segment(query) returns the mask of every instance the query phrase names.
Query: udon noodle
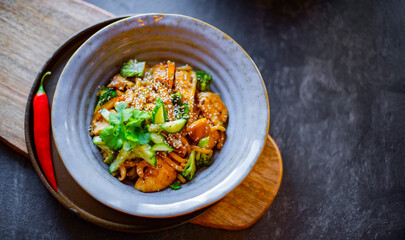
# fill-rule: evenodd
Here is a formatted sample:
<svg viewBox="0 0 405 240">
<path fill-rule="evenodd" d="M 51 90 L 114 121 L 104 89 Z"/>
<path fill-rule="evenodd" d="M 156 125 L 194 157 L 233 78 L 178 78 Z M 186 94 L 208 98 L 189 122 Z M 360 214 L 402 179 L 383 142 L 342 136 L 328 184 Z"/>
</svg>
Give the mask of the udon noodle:
<svg viewBox="0 0 405 240">
<path fill-rule="evenodd" d="M 212 79 L 211 75 L 203 71 L 195 72 L 191 66 L 177 66 L 171 61 L 166 61 L 152 66 L 144 62 L 132 59 L 122 65 L 120 72 L 114 76 L 106 86 L 99 88 L 97 105 L 95 109 L 90 128 L 90 134 L 93 138 L 93 143 L 100 148 L 105 163 L 109 164 L 109 170 L 112 175 L 117 177 L 119 181 L 135 182 L 135 188 L 144 192 L 153 192 L 163 190 L 169 186 L 175 190 L 181 189 L 181 185 L 194 178 L 198 169 L 203 167 L 210 166 L 213 158 L 214 150 L 220 150 L 224 144 L 228 112 L 220 97 L 209 89 Z"/>
</svg>

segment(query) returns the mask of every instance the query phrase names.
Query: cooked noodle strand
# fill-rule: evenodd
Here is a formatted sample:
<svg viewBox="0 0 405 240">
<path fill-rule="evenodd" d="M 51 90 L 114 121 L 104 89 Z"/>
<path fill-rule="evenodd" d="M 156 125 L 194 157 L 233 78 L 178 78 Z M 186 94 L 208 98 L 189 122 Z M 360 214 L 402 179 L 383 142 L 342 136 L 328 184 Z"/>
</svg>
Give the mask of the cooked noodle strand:
<svg viewBox="0 0 405 240">
<path fill-rule="evenodd" d="M 170 158 L 166 157 L 163 158 L 166 163 L 167 163 L 176 170 L 180 172 L 183 171 L 183 168 L 180 166 L 174 163 Z"/>
<path fill-rule="evenodd" d="M 169 152 L 169 155 L 175 160 L 181 163 L 186 163 L 187 161 L 187 159 L 184 159 L 179 156 L 175 153 L 173 152 Z"/>
<path fill-rule="evenodd" d="M 191 148 L 196 151 L 204 154 L 209 154 L 213 153 L 213 150 L 211 149 L 207 149 L 192 145 Z"/>
</svg>

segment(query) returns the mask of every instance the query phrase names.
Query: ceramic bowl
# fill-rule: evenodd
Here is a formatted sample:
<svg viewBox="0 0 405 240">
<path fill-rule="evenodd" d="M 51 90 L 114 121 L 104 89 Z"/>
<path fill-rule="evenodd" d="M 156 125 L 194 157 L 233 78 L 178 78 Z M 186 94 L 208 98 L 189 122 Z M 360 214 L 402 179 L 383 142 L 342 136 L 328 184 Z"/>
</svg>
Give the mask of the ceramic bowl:
<svg viewBox="0 0 405 240">
<path fill-rule="evenodd" d="M 187 16 L 164 14 L 143 14 L 121 20 L 102 29 L 86 41 L 73 55 L 62 72 L 54 96 L 52 111 L 52 128 L 57 149 L 68 171 L 81 187 L 97 200 L 110 207 L 129 214 L 146 217 L 172 217 L 189 213 L 214 203 L 219 200 L 236 187 L 248 174 L 258 158 L 264 145 L 268 133 L 269 119 L 269 107 L 266 89 L 260 74 L 253 61 L 243 49 L 227 35 L 211 25 Z M 93 145 L 88 131 L 96 102 L 96 95 L 99 86 L 106 84 L 119 70 L 122 63 L 131 58 L 157 63 L 162 60 L 173 60 L 178 65 L 187 63 L 195 69 L 201 69 L 211 73 L 213 80 L 212 91 L 220 95 L 229 112 L 227 132 L 227 139 L 222 150 L 215 154 L 213 164 L 206 169 L 198 172 L 193 180 L 183 186 L 181 190 L 176 191 L 169 189 L 153 193 L 143 193 L 135 189 L 133 185 L 127 185 L 120 182 L 108 172 L 108 166 L 103 161 L 98 148 Z"/>
</svg>

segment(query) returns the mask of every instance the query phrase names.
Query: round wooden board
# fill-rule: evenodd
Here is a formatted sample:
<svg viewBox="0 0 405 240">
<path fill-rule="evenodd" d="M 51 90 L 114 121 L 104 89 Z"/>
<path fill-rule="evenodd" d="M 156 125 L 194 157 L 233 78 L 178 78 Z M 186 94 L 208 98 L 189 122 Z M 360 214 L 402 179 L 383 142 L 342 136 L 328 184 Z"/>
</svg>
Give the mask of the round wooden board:
<svg viewBox="0 0 405 240">
<path fill-rule="evenodd" d="M 274 199 L 279 189 L 282 180 L 283 168 L 281 155 L 277 146 L 272 138 L 269 135 L 267 140 L 260 156 L 257 162 L 249 174 L 239 186 L 226 196 L 222 200 L 199 217 L 193 220 L 192 223 L 208 227 L 231 230 L 239 230 L 249 227 L 258 221 L 264 214 L 270 206 Z"/>
</svg>

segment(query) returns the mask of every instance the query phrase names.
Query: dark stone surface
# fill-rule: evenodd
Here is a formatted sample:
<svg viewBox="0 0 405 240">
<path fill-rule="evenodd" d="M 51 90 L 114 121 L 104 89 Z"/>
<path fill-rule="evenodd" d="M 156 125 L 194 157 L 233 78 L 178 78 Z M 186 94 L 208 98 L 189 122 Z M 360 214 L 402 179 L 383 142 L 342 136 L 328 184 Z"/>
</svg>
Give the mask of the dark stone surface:
<svg viewBox="0 0 405 240">
<path fill-rule="evenodd" d="M 405 17 L 405 1 L 317 1 L 300 0 L 252 1 L 245 0 L 235 1 L 127 1 L 102 1 L 90 0 L 88 1 L 117 15 L 148 12 L 178 13 L 193 16 L 216 26 L 234 38 L 251 56 L 258 66 L 265 80 L 270 99 L 271 113 L 270 133 L 279 145 L 284 160 L 284 177 L 279 193 L 267 213 L 251 228 L 235 232 L 205 228 L 190 224 L 166 231 L 146 234 L 132 234 L 120 233 L 101 228 L 78 218 L 53 199 L 41 183 L 27 159 L 20 157 L 5 146 L 0 144 L 1 184 L 1 198 L 0 232 L 3 239 L 106 239 L 139 238 L 166 239 L 405 239 Z"/>
</svg>

